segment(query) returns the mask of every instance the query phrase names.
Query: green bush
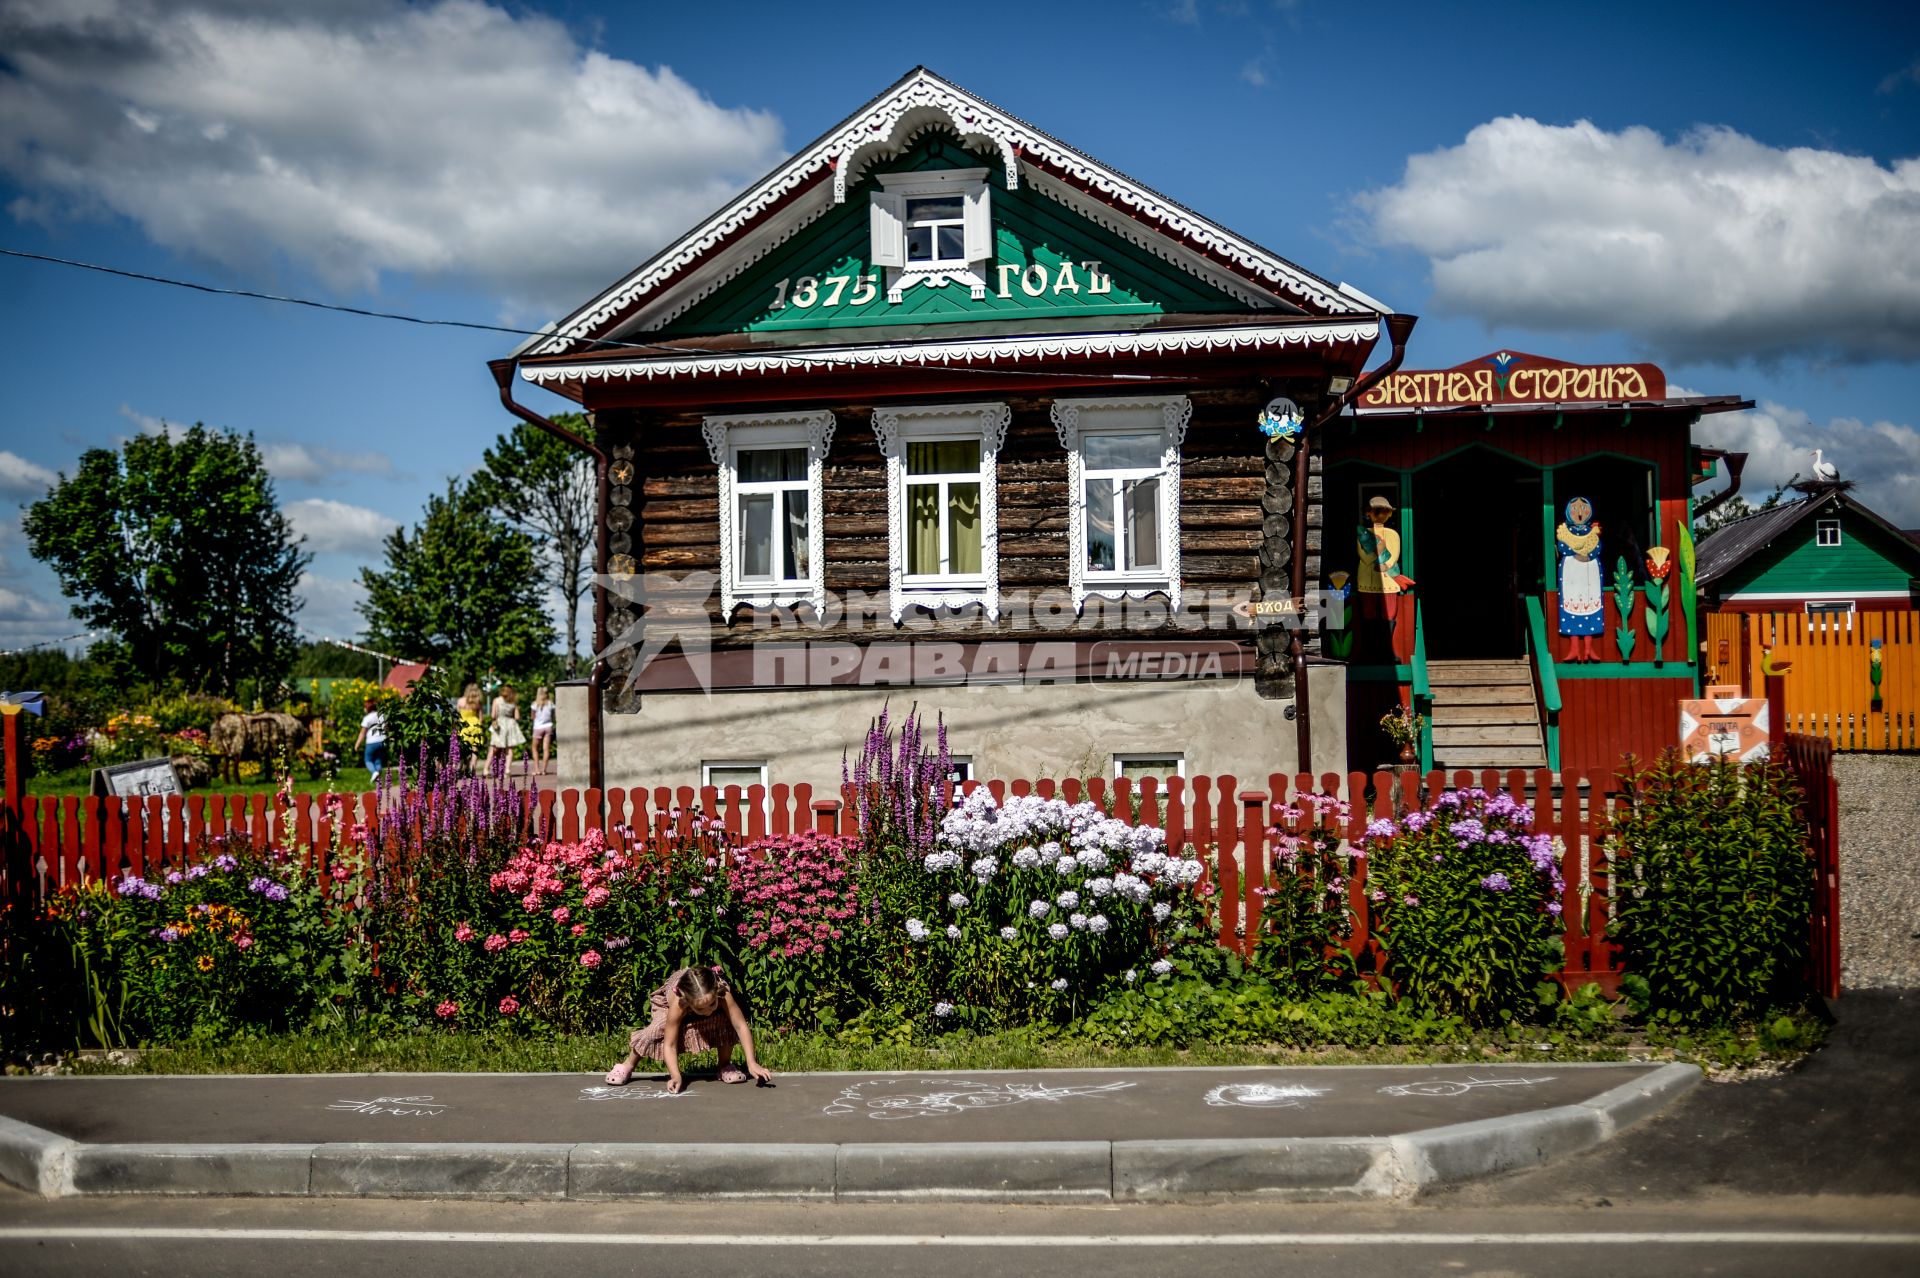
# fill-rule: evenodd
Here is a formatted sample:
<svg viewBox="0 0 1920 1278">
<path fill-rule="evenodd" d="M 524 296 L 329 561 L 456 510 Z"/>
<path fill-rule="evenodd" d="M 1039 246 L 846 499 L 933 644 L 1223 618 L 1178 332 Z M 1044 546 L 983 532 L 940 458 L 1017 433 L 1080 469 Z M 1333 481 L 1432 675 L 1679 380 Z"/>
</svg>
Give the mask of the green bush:
<svg viewBox="0 0 1920 1278">
<path fill-rule="evenodd" d="M 1311 808 L 1310 824 L 1302 834 L 1277 825 L 1266 832 L 1275 849 L 1264 888 L 1255 889 L 1262 898 L 1261 933 L 1253 954 L 1255 967 L 1291 997 L 1301 998 L 1350 985 L 1357 973 L 1351 953 L 1344 947 L 1353 930 L 1354 914 L 1348 899 L 1348 884 L 1355 856 L 1337 829 L 1347 816 L 1347 804 L 1329 795 L 1304 795 L 1282 814 L 1289 821 L 1300 821 Z"/>
<path fill-rule="evenodd" d="M 1790 770 L 1777 765 L 1685 764 L 1670 752 L 1651 768 L 1626 773 L 1627 788 L 1606 837 L 1612 859 L 1613 936 L 1628 968 L 1645 982 L 1635 990 L 1649 1015 L 1672 1021 L 1718 1024 L 1760 1013 L 1794 1000 L 1806 958 L 1813 869 L 1798 805 L 1801 795 Z"/>
<path fill-rule="evenodd" d="M 1369 823 L 1366 839 L 1369 894 L 1375 905 L 1376 934 L 1385 953 L 1385 973 L 1399 997 L 1443 1015 L 1458 1015 L 1476 1026 L 1510 1020 L 1537 1000 L 1543 976 L 1559 967 L 1563 883 L 1558 850 L 1549 836 L 1531 833 L 1532 810 L 1509 795 L 1472 788 L 1440 794 L 1428 807 L 1397 822 L 1379 818 Z"/>
<path fill-rule="evenodd" d="M 173 871 L 149 881 L 129 872 L 115 881 L 62 888 L 46 913 L 41 979 L 51 1004 L 69 1009 L 73 1044 L 111 1046 L 303 1027 L 324 1011 L 338 1014 L 351 997 L 358 953 L 346 940 L 352 905 L 342 884 L 310 873 L 300 864 L 231 839 L 204 849 L 204 858 L 184 872 Z"/>
</svg>

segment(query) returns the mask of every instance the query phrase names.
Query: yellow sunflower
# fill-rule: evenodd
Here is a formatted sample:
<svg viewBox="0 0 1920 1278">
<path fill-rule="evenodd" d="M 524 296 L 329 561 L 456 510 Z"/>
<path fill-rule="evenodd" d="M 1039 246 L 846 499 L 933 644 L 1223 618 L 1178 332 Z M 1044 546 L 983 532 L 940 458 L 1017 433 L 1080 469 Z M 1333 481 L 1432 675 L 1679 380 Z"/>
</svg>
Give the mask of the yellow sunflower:
<svg viewBox="0 0 1920 1278">
<path fill-rule="evenodd" d="M 196 961 L 196 965 L 201 972 L 210 972 L 214 966 L 214 958 L 210 955 L 200 955 Z"/>
</svg>

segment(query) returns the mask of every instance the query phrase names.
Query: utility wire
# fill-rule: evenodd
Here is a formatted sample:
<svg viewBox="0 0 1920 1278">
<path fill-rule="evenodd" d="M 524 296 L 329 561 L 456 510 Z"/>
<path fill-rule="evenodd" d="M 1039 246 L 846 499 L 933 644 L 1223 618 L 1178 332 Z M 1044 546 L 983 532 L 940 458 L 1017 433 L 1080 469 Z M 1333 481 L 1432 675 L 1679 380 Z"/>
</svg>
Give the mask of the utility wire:
<svg viewBox="0 0 1920 1278">
<path fill-rule="evenodd" d="M 186 289 L 217 296 L 262 300 L 357 316 L 435 327 L 446 327 L 532 337 L 553 337 L 551 330 L 535 330 L 463 320 L 431 318 L 357 307 L 293 296 L 211 285 L 44 254 L 0 247 L 0 255 L 91 271 L 127 279 Z M 984 369 L 963 365 L 942 364 L 938 365 L 901 365 L 908 370 L 967 373 L 1003 377 L 1056 378 L 1086 382 L 1088 375 L 999 368 Z M 694 356 L 709 353 L 698 349 L 657 343 L 623 341 L 611 338 L 581 339 L 593 346 L 658 352 L 682 356 Z M 836 368 L 844 361 L 783 351 L 785 358 Z M 1149 374 L 1109 373 L 1098 375 L 1110 380 L 1153 380 Z"/>
</svg>

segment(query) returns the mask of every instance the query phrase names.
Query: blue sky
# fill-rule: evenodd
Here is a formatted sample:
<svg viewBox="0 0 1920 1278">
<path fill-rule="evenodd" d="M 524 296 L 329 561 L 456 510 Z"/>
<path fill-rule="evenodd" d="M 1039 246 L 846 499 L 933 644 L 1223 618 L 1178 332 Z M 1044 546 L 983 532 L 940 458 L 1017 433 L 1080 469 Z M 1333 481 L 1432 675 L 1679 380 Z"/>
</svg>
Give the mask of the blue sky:
<svg viewBox="0 0 1920 1278">
<path fill-rule="evenodd" d="M 920 5 L 624 5 L 326 0 L 297 7 L 139 0 L 0 0 L 0 247 L 424 315 L 536 326 L 582 301 L 919 62 L 1289 258 L 1423 317 L 1409 362 L 1439 368 L 1503 345 L 1572 359 L 1653 359 L 1680 388 L 1759 400 L 1756 411 L 1714 423 L 1715 440 L 1753 450 L 1749 489 L 1788 478 L 1819 445 L 1897 522 L 1920 525 L 1920 6 L 1864 5 L 1153 3 Z M 356 571 L 449 475 L 467 472 L 504 423 L 483 364 L 515 341 L 200 295 L 0 257 L 0 648 L 75 632 L 56 584 L 27 554 L 15 511 L 88 447 L 194 419 L 255 432 L 287 506 L 316 549 L 303 620 L 314 634 L 356 631 Z"/>
</svg>

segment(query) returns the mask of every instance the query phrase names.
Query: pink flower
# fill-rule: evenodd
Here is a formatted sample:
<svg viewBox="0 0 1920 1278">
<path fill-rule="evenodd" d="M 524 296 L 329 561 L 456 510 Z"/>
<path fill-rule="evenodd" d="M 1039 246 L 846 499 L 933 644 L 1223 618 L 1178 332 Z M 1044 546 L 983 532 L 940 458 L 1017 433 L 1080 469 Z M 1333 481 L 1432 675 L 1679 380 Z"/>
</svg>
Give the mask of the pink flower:
<svg viewBox="0 0 1920 1278">
<path fill-rule="evenodd" d="M 514 928 L 509 934 L 509 940 L 514 944 L 518 944 L 528 940 L 531 934 L 524 929 Z"/>
<path fill-rule="evenodd" d="M 602 886 L 594 886 L 587 891 L 584 901 L 585 908 L 593 909 L 605 904 L 610 898 L 610 891 Z"/>
<path fill-rule="evenodd" d="M 483 943 L 484 950 L 489 953 L 496 953 L 506 948 L 509 942 L 507 938 L 499 934 L 491 934 Z"/>
<path fill-rule="evenodd" d="M 471 941 L 475 934 L 469 924 L 462 922 L 455 928 L 454 939 L 461 944 Z"/>
<path fill-rule="evenodd" d="M 586 929 L 584 924 L 575 923 L 570 929 L 570 935 L 577 937 L 585 934 Z"/>
<path fill-rule="evenodd" d="M 234 943 L 237 949 L 244 950 L 249 948 L 253 945 L 254 939 L 249 935 L 243 934 L 235 939 Z"/>
<path fill-rule="evenodd" d="M 337 882 L 346 882 L 351 876 L 351 871 L 345 863 L 335 863 L 329 871 L 332 878 Z"/>
<path fill-rule="evenodd" d="M 523 897 L 521 903 L 524 909 L 531 913 L 540 907 L 541 899 L 537 890 Z"/>
<path fill-rule="evenodd" d="M 502 1016 L 512 1016 L 519 1010 L 520 1006 L 518 1000 L 510 994 L 499 1001 L 498 1010 Z"/>
<path fill-rule="evenodd" d="M 571 915 L 567 906 L 558 906 L 550 913 L 554 922 L 561 925 L 565 925 L 569 922 Z"/>
<path fill-rule="evenodd" d="M 442 1001 L 435 1009 L 437 1015 L 443 1019 L 450 1019 L 456 1016 L 459 1011 L 458 1003 L 451 1001 Z"/>
<path fill-rule="evenodd" d="M 602 963 L 602 956 L 597 950 L 588 950 L 581 955 L 579 959 L 580 965 L 592 969 L 596 968 Z"/>
</svg>

